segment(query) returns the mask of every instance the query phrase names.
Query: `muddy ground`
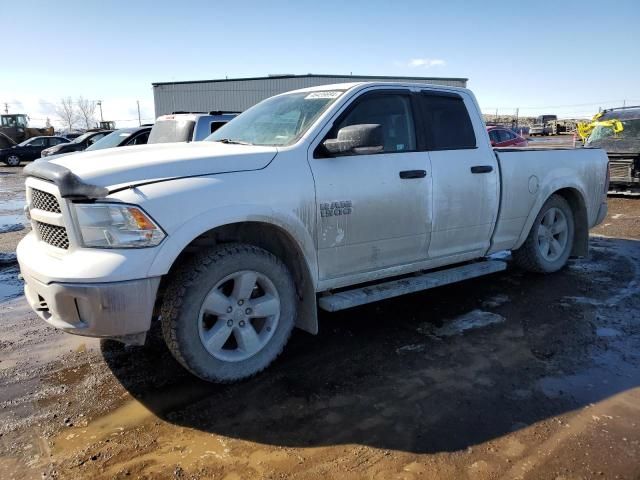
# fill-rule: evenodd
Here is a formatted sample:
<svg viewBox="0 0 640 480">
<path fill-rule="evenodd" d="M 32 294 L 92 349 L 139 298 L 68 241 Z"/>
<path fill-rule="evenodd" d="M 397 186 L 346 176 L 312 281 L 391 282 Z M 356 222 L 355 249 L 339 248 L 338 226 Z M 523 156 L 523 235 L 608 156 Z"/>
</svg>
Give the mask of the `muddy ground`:
<svg viewBox="0 0 640 480">
<path fill-rule="evenodd" d="M 520 478 L 533 479 L 640 478 L 640 199 L 610 198 L 610 215 L 592 234 L 590 260 L 574 261 L 564 271 L 548 276 L 526 274 L 512 267 L 504 273 L 336 314 L 322 314 L 319 336 L 296 332 L 282 357 L 261 376 L 232 386 L 207 385 L 187 375 L 161 346 L 126 348 L 60 333 L 37 319 L 22 297 L 13 254 L 17 242 L 26 232 L 20 212 L 24 194 L 20 169 L 0 168 L 0 355 L 0 478 L 122 478 L 315 479 Z"/>
</svg>

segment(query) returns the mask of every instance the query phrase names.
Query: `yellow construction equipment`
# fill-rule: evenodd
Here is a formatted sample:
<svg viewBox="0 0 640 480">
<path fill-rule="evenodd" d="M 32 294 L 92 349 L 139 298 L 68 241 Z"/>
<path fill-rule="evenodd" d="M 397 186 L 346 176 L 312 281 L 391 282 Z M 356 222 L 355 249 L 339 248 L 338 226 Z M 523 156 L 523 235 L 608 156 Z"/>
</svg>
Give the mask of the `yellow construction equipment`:
<svg viewBox="0 0 640 480">
<path fill-rule="evenodd" d="M 616 119 L 611 119 L 599 121 L 598 119 L 603 116 L 604 112 L 600 112 L 593 117 L 591 123 L 582 122 L 578 122 L 577 126 L 577 130 L 578 134 L 584 142 L 588 138 L 592 131 L 598 126 L 608 127 L 613 129 L 614 134 L 617 134 L 623 131 L 624 129 L 622 122 Z"/>
</svg>

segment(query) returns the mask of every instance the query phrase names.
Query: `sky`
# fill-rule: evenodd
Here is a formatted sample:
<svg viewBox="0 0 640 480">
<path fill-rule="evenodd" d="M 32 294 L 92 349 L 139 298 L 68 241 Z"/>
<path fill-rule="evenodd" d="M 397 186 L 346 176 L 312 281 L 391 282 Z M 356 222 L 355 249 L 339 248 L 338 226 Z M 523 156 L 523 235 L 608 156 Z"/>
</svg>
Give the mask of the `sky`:
<svg viewBox="0 0 640 480">
<path fill-rule="evenodd" d="M 0 67 L 0 110 L 7 102 L 10 113 L 28 113 L 33 127 L 43 125 L 47 117 L 56 125 L 55 109 L 62 97 L 102 100 L 104 120 L 116 120 L 118 127 L 137 124 L 136 100 L 140 102 L 142 122 L 154 121 L 152 82 L 315 73 L 364 75 L 466 77 L 484 113 L 513 114 L 518 107 L 521 116 L 555 113 L 562 117 L 591 117 L 601 107 L 640 104 L 640 0 L 556 1 L 535 0 L 503 2 L 477 1 L 317 1 L 153 1 L 42 1 L 22 0 L 2 2 L 0 30 L 7 57 Z"/>
</svg>

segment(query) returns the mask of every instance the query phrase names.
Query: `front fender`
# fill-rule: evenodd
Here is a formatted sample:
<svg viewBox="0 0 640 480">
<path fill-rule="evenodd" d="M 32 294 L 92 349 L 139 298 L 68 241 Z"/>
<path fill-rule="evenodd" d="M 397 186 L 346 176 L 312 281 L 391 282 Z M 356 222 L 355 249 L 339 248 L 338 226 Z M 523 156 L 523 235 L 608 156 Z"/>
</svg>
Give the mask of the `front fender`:
<svg viewBox="0 0 640 480">
<path fill-rule="evenodd" d="M 180 253 L 196 238 L 210 230 L 226 225 L 245 222 L 258 222 L 270 224 L 280 228 L 289 234 L 297 245 L 303 257 L 315 288 L 317 284 L 317 258 L 315 252 L 315 245 L 312 237 L 300 218 L 290 213 L 275 210 L 265 205 L 245 204 L 235 207 L 231 210 L 222 207 L 210 209 L 190 219 L 182 224 L 171 233 L 160 246 L 147 273 L 149 277 L 159 276 L 167 274 Z"/>
</svg>

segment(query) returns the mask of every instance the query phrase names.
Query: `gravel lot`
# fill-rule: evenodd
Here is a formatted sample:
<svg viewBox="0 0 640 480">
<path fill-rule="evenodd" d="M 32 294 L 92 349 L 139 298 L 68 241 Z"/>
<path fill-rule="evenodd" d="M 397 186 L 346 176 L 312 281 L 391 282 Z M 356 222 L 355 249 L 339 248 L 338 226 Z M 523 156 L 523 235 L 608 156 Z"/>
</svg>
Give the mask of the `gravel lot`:
<svg viewBox="0 0 640 480">
<path fill-rule="evenodd" d="M 205 384 L 187 375 L 160 346 L 122 348 L 116 344 L 62 334 L 40 321 L 29 309 L 21 293 L 13 251 L 26 231 L 21 214 L 24 191 L 21 170 L 0 167 L 0 464 L 0 478 L 203 478 L 401 479 L 434 478 L 457 479 L 523 478 L 530 479 L 640 478 L 640 199 L 611 198 L 608 219 L 592 232 L 591 257 L 550 276 L 526 274 L 515 269 L 489 277 L 321 317 L 321 331 L 318 337 L 296 332 L 282 357 L 260 377 L 226 387 Z"/>
</svg>

